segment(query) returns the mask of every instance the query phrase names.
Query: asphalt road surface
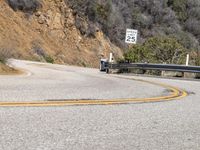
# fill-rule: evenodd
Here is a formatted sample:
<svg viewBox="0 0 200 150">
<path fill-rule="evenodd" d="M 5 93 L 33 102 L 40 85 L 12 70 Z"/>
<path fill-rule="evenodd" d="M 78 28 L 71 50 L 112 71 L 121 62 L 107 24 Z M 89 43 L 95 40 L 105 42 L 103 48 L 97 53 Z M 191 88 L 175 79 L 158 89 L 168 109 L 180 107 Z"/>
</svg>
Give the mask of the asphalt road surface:
<svg viewBox="0 0 200 150">
<path fill-rule="evenodd" d="M 89 105 L 69 106 L 35 107 L 4 107 L 0 106 L 0 150 L 97 150 L 159 150 L 163 149 L 176 150 L 196 150 L 200 149 L 200 81 L 189 81 L 143 77 L 117 76 L 101 73 L 96 69 L 90 69 L 68 66 L 54 65 L 30 62 L 26 61 L 11 60 L 10 63 L 14 66 L 25 70 L 26 74 L 15 76 L 0 76 L 0 103 L 5 102 L 23 102 L 73 100 L 81 99 L 85 100 L 137 98 L 144 98 L 165 96 L 169 95 L 171 91 L 167 88 L 132 79 L 139 79 L 167 84 L 178 88 L 187 91 L 189 95 L 178 100 L 149 103 L 137 103 L 114 105 Z"/>
</svg>

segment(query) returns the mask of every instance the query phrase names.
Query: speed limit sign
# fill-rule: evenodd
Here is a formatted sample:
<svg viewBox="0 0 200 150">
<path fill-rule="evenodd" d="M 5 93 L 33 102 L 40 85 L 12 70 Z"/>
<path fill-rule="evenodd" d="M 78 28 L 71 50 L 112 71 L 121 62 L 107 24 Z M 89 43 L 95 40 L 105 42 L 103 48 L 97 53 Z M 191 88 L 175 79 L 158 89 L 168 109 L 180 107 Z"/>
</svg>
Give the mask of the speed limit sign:
<svg viewBox="0 0 200 150">
<path fill-rule="evenodd" d="M 131 29 L 127 29 L 126 32 L 126 37 L 125 42 L 131 44 L 136 44 L 137 42 L 137 38 L 138 30 Z"/>
</svg>

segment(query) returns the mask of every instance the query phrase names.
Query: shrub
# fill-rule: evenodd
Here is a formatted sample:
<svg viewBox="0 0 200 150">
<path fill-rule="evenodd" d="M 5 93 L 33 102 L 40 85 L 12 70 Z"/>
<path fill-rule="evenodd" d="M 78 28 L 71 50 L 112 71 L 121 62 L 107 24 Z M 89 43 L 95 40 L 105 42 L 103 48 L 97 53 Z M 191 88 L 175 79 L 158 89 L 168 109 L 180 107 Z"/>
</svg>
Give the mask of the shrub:
<svg viewBox="0 0 200 150">
<path fill-rule="evenodd" d="M 186 32 L 176 32 L 178 33 L 171 35 L 176 38 L 181 45 L 182 45 L 187 49 L 199 49 L 199 43 L 197 39 L 190 33 Z"/>
<path fill-rule="evenodd" d="M 85 35 L 87 30 L 87 25 L 81 17 L 77 16 L 75 19 L 75 25 L 78 30 L 79 28 L 79 32 L 80 31 L 82 35 Z"/>
<path fill-rule="evenodd" d="M 197 51 L 193 50 L 194 51 L 190 52 L 190 65 L 193 65 L 200 66 L 200 50 L 195 50 Z"/>
<path fill-rule="evenodd" d="M 11 58 L 13 55 L 13 50 L 9 49 L 1 48 L 0 51 L 0 62 L 2 63 L 6 63 L 7 59 Z"/>
<path fill-rule="evenodd" d="M 44 49 L 39 45 L 42 44 L 38 41 L 33 41 L 32 44 L 32 48 L 33 52 L 37 54 L 37 55 L 41 57 L 45 57 L 46 54 Z"/>
<path fill-rule="evenodd" d="M 176 39 L 168 37 L 152 37 L 154 38 L 149 38 L 144 44 L 140 45 L 135 45 L 128 50 L 124 55 L 124 58 L 129 61 L 134 62 L 143 62 L 160 63 L 179 64 L 183 63 L 184 60 L 186 55 L 186 51 L 182 45 L 178 43 L 178 42 Z"/>
<path fill-rule="evenodd" d="M 200 35 L 200 27 L 199 29 L 200 24 L 200 20 L 198 20 L 195 18 L 191 18 L 187 20 L 185 24 L 186 30 L 187 30 L 197 36 Z"/>
<path fill-rule="evenodd" d="M 18 10 L 22 11 L 26 13 L 31 13 L 35 12 L 42 6 L 40 1 L 36 0 L 7 0 L 8 3 L 11 8 L 16 11 Z"/>
<path fill-rule="evenodd" d="M 188 19 L 187 8 L 187 0 L 169 0 L 168 3 L 170 6 L 171 4 L 174 11 L 175 11 L 180 21 L 186 21 L 187 17 Z"/>
<path fill-rule="evenodd" d="M 50 56 L 46 56 L 43 58 L 47 61 L 46 62 L 54 64 L 52 63 L 54 63 L 54 59 Z"/>
<path fill-rule="evenodd" d="M 137 25 L 137 28 L 150 28 L 152 23 L 153 23 L 153 20 L 151 16 L 145 14 L 139 13 L 134 13 L 133 16 L 133 23 L 136 27 Z"/>
<path fill-rule="evenodd" d="M 41 45 L 40 41 L 35 40 L 35 41 L 32 42 L 32 50 L 35 55 L 36 53 L 38 57 L 39 55 L 39 60 L 41 61 L 45 61 L 49 63 L 54 63 L 54 59 L 49 55 L 45 52 L 45 51 L 41 46 Z"/>
<path fill-rule="evenodd" d="M 185 58 L 186 52 L 185 48 L 179 43 L 178 42 L 175 38 L 165 37 L 155 37 L 147 40 L 144 44 L 145 47 L 149 50 L 151 55 L 148 56 L 150 56 L 149 59 L 151 59 L 156 62 L 161 63 L 171 63 L 178 64 L 182 63 L 184 58 Z"/>
<path fill-rule="evenodd" d="M 187 8 L 190 9 L 194 7 L 199 7 L 200 5 L 200 1 L 198 0 L 186 0 L 187 2 Z"/>
<path fill-rule="evenodd" d="M 140 44 L 136 45 L 132 45 L 134 46 L 130 48 L 124 55 L 125 60 L 129 62 L 136 62 L 134 63 L 139 62 L 146 62 L 147 60 L 146 61 L 148 54 L 148 52 L 146 48 L 142 45 L 138 45 Z"/>
<path fill-rule="evenodd" d="M 200 55 L 199 53 L 195 59 L 195 65 L 200 66 Z"/>
<path fill-rule="evenodd" d="M 193 7 L 195 8 L 191 8 L 188 13 L 189 13 L 189 16 L 192 16 L 198 19 L 199 21 L 200 19 L 200 7 Z"/>
<path fill-rule="evenodd" d="M 108 4 L 105 5 L 97 4 L 95 10 L 95 15 L 96 13 L 97 17 L 101 17 L 102 19 L 107 20 L 107 19 L 109 15 L 110 9 L 110 5 Z"/>
</svg>

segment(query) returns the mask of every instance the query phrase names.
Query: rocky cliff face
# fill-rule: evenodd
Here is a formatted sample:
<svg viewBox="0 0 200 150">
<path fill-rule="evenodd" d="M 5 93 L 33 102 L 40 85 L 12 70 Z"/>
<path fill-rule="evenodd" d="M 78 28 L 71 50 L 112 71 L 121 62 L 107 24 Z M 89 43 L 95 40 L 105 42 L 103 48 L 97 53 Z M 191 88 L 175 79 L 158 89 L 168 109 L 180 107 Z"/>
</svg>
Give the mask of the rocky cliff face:
<svg viewBox="0 0 200 150">
<path fill-rule="evenodd" d="M 54 61 L 58 63 L 62 63 L 74 65 L 78 65 L 90 67 L 97 67 L 99 58 L 103 56 L 108 56 L 109 52 L 113 52 L 116 57 L 121 56 L 121 50 L 112 44 L 102 31 L 98 29 L 95 25 L 93 26 L 89 25 L 84 19 L 80 17 L 84 26 L 93 30 L 92 34 L 88 33 L 82 35 L 80 29 L 77 29 L 77 25 L 75 25 L 75 21 L 76 15 L 63 0 L 54 0 L 42 1 L 39 9 L 30 12 L 28 11 L 23 11 L 24 9 L 20 6 L 21 9 L 10 7 L 11 5 L 4 0 L 0 0 L 0 48 L 11 50 L 14 57 L 21 58 L 36 60 L 49 61 Z"/>
</svg>

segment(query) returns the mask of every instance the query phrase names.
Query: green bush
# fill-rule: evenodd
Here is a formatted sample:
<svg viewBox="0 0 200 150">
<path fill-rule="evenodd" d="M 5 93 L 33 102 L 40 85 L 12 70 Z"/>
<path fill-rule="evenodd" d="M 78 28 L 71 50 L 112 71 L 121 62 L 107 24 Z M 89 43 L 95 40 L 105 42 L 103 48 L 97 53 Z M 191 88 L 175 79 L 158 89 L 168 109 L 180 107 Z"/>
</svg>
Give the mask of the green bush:
<svg viewBox="0 0 200 150">
<path fill-rule="evenodd" d="M 169 5 L 172 5 L 173 10 L 176 12 L 176 16 L 177 15 L 179 20 L 182 21 L 186 21 L 187 17 L 188 19 L 187 8 L 187 0 L 169 0 Z"/>
<path fill-rule="evenodd" d="M 200 66 L 200 54 L 197 58 L 196 56 L 195 64 L 196 66 Z"/>
<path fill-rule="evenodd" d="M 47 61 L 46 62 L 54 64 L 52 63 L 54 63 L 54 59 L 50 56 L 46 56 L 43 58 Z"/>
<path fill-rule="evenodd" d="M 195 50 L 197 51 L 194 50 L 190 52 L 190 63 L 189 61 L 190 65 L 193 65 L 200 66 L 200 50 Z"/>
<path fill-rule="evenodd" d="M 110 5 L 108 4 L 104 5 L 98 4 L 97 3 L 94 9 L 97 19 L 99 17 L 105 20 L 107 20 L 107 19 L 109 15 L 110 9 Z"/>
<path fill-rule="evenodd" d="M 160 63 L 177 64 L 181 64 L 184 62 L 186 54 L 186 50 L 184 48 L 176 39 L 168 37 L 152 37 L 154 38 L 149 38 L 144 44 L 140 45 L 135 45 L 130 48 L 124 55 L 125 60 L 129 61 L 130 62 L 141 62 Z"/>
<path fill-rule="evenodd" d="M 140 44 L 136 45 L 132 45 L 134 46 L 132 47 L 125 53 L 124 52 L 124 57 L 126 61 L 131 62 L 136 62 L 134 63 L 139 62 L 146 62 L 147 60 L 148 52 L 146 48 L 142 45 L 138 45 Z"/>
</svg>

